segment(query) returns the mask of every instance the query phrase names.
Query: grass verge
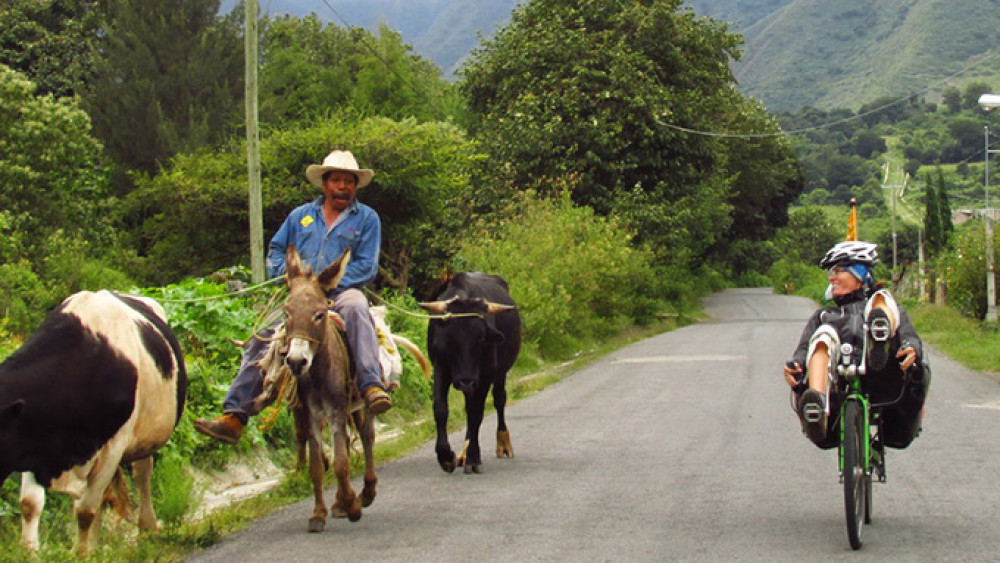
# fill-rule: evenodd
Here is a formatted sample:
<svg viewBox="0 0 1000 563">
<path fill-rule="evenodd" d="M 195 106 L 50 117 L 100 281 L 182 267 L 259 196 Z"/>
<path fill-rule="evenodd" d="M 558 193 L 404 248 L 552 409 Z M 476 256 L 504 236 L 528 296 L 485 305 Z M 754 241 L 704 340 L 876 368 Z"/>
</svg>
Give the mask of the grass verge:
<svg viewBox="0 0 1000 563">
<path fill-rule="evenodd" d="M 907 307 L 910 317 L 922 339 L 941 353 L 971 369 L 988 373 L 1000 379 L 1000 331 L 996 325 L 985 325 L 964 317 L 954 309 L 927 304 Z"/>
</svg>

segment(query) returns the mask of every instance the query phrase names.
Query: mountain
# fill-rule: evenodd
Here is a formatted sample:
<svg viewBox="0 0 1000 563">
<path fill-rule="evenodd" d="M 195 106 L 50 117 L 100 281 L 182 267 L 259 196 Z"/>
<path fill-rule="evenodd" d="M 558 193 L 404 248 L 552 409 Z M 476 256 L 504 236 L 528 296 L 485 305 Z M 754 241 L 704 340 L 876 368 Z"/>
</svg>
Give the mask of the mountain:
<svg viewBox="0 0 1000 563">
<path fill-rule="evenodd" d="M 790 111 L 806 105 L 824 108 L 843 107 L 854 109 L 879 97 L 899 97 L 921 92 L 933 99 L 945 88 L 979 80 L 1000 87 L 1000 0 L 790 0 L 756 21 L 743 30 L 746 41 L 743 60 L 734 67 L 741 90 L 762 100 L 773 111 Z"/>
<path fill-rule="evenodd" d="M 882 97 L 901 97 L 919 93 L 934 101 L 947 86 L 961 86 L 972 81 L 983 81 L 1000 91 L 1000 0 L 685 0 L 694 13 L 730 23 L 731 30 L 745 35 L 743 58 L 733 66 L 741 90 L 761 100 L 771 111 L 793 111 L 803 106 L 856 108 Z M 501 26 L 506 25 L 514 8 L 524 0 L 260 0 L 261 12 L 303 16 L 313 12 L 325 21 L 375 30 L 381 22 L 400 32 L 417 54 L 434 61 L 448 78 L 453 78 L 464 57 Z M 223 11 L 230 10 L 236 0 L 224 0 Z"/>
<path fill-rule="evenodd" d="M 259 0 L 260 13 L 306 16 L 314 12 L 321 20 L 340 25 L 359 27 L 375 31 L 382 22 L 400 33 L 404 41 L 412 45 L 416 53 L 436 63 L 447 78 L 453 78 L 464 57 L 480 43 L 480 36 L 490 37 L 497 28 L 507 23 L 513 10 L 521 0 Z M 224 0 L 221 11 L 226 12 L 231 10 L 236 0 Z"/>
</svg>

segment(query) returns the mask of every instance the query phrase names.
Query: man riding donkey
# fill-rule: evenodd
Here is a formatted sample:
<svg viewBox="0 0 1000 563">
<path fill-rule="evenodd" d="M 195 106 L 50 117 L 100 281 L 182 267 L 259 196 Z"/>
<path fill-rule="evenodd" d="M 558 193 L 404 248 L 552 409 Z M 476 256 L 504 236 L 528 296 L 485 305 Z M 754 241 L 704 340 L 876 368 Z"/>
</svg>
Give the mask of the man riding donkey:
<svg viewBox="0 0 1000 563">
<path fill-rule="evenodd" d="M 268 278 L 282 276 L 286 270 L 285 258 L 287 248 L 294 243 L 304 264 L 310 266 L 313 272 L 321 272 L 350 249 L 351 259 L 345 275 L 328 296 L 332 301 L 332 310 L 341 316 L 346 327 L 346 339 L 353 358 L 355 383 L 369 411 L 377 415 L 385 412 L 393 406 L 382 378 L 377 333 L 362 289 L 377 276 L 381 237 L 380 218 L 375 210 L 356 200 L 356 192 L 370 183 L 374 175 L 373 169 L 360 169 L 351 151 L 334 150 L 318 165 L 307 166 L 305 177 L 323 192 L 323 196 L 293 210 L 271 240 L 267 258 Z M 254 399 L 263 391 L 264 375 L 259 363 L 267 351 L 269 340 L 282 319 L 278 318 L 246 343 L 240 368 L 228 391 L 223 404 L 223 414 L 211 420 L 197 419 L 193 425 L 199 432 L 226 443 L 235 444 L 240 438 L 251 414 L 255 414 Z"/>
</svg>

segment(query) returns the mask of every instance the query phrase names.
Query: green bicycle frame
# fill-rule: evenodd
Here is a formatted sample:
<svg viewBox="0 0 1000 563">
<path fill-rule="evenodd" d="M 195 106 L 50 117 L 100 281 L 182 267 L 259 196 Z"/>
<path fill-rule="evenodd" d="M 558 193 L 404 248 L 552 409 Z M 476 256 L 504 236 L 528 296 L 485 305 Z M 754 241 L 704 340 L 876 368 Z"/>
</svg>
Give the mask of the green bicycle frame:
<svg viewBox="0 0 1000 563">
<path fill-rule="evenodd" d="M 861 404 L 863 417 L 862 426 L 862 448 L 861 457 L 866 475 L 871 475 L 870 400 L 862 393 L 860 379 L 856 377 L 849 380 L 847 393 L 840 407 L 840 420 L 839 427 L 840 437 L 838 449 L 839 469 L 841 480 L 843 479 L 844 471 L 845 414 L 846 405 L 851 401 L 856 401 Z"/>
</svg>

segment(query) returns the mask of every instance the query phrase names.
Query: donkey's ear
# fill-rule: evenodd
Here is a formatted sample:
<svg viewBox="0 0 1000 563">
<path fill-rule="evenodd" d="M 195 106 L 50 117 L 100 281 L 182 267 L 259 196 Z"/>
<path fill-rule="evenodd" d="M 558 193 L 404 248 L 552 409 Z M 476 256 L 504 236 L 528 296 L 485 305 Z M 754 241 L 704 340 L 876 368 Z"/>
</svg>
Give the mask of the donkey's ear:
<svg viewBox="0 0 1000 563">
<path fill-rule="evenodd" d="M 329 266 L 318 276 L 317 280 L 324 291 L 329 291 L 337 287 L 341 279 L 345 275 L 351 256 L 351 251 L 348 247 L 341 257 Z"/>
<path fill-rule="evenodd" d="M 296 247 L 293 243 L 287 247 L 285 260 L 287 280 L 291 280 L 293 278 L 303 276 L 303 269 L 301 259 Z"/>
</svg>

